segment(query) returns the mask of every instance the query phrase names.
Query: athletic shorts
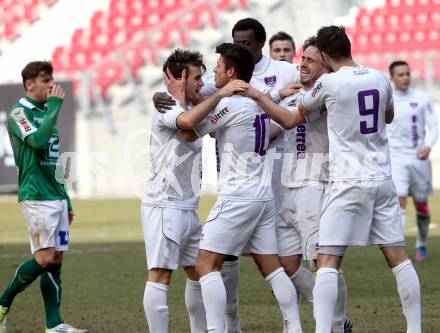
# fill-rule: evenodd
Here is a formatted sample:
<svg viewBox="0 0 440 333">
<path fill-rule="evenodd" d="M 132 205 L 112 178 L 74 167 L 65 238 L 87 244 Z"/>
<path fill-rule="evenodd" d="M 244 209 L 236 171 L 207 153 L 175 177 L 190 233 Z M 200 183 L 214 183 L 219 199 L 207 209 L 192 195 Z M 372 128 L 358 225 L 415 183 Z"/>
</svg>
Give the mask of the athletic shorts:
<svg viewBox="0 0 440 333">
<path fill-rule="evenodd" d="M 20 202 L 20 207 L 25 218 L 29 233 L 31 249 L 31 253 L 48 248 L 55 248 L 56 251 L 68 251 L 68 234 L 69 230 L 68 209 L 66 200 L 25 200 Z"/>
<path fill-rule="evenodd" d="M 277 226 L 277 236 L 279 256 L 288 256 L 302 254 L 306 260 L 316 259 L 319 236 L 319 228 L 321 211 L 325 188 L 325 183 L 316 183 L 297 188 L 292 188 L 287 191 L 280 210 L 280 220 Z"/>
<path fill-rule="evenodd" d="M 392 177 L 396 186 L 397 192 L 399 196 L 412 196 L 416 201 L 425 202 L 432 193 L 432 169 L 430 160 L 420 160 L 415 155 L 412 159 L 407 157 L 409 156 L 401 157 L 395 155 L 391 157 L 392 173 Z"/>
<path fill-rule="evenodd" d="M 149 270 L 156 268 L 175 270 L 179 267 L 195 266 L 196 259 L 198 254 L 199 245 L 202 226 L 195 210 L 186 210 L 175 208 L 150 206 L 142 203 L 141 210 L 141 216 L 144 240 L 145 241 L 147 264 Z"/>
<path fill-rule="evenodd" d="M 202 238 L 200 245 L 200 249 L 227 255 L 239 256 L 243 254 L 278 254 L 275 230 L 274 209 L 274 204 L 273 200 L 267 201 L 235 201 L 219 198 L 216 202 L 209 215 L 205 224 L 203 225 Z"/>
<path fill-rule="evenodd" d="M 330 182 L 325 194 L 322 214 L 320 221 L 320 227 L 319 246 L 344 245 L 368 245 L 372 244 L 385 245 L 403 241 L 404 239 L 399 202 L 395 186 L 392 179 L 370 182 L 367 187 L 366 182 L 346 181 Z"/>
</svg>

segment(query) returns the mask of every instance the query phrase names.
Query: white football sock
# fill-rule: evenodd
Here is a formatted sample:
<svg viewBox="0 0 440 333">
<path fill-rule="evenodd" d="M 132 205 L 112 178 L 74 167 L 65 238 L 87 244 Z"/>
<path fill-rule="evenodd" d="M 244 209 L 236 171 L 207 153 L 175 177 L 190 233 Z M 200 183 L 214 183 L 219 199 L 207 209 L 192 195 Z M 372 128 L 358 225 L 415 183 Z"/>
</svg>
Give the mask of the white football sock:
<svg viewBox="0 0 440 333">
<path fill-rule="evenodd" d="M 149 330 L 152 333 L 168 333 L 168 309 L 167 300 L 168 286 L 164 284 L 157 283 L 151 282 L 147 282 L 145 289 L 143 302 L 145 314 L 148 322 Z"/>
<path fill-rule="evenodd" d="M 200 282 L 206 314 L 208 333 L 224 333 L 225 325 L 224 321 L 226 306 L 226 292 L 220 272 L 212 272 L 200 278 Z"/>
<path fill-rule="evenodd" d="M 201 290 L 200 282 L 187 279 L 186 283 L 185 296 L 185 301 L 190 322 L 191 333 L 204 333 L 207 329 L 206 316 Z"/>
<path fill-rule="evenodd" d="M 405 234 L 406 222 L 406 210 L 402 208 L 400 210 L 401 214 L 401 218 L 403 230 L 404 235 Z"/>
<path fill-rule="evenodd" d="M 306 298 L 306 300 L 312 303 L 313 301 L 313 290 L 315 282 L 315 278 L 311 272 L 302 266 L 300 266 L 298 270 L 290 277 L 296 289 L 297 293 L 301 295 Z"/>
<path fill-rule="evenodd" d="M 392 269 L 392 271 L 397 282 L 397 287 L 400 298 L 401 299 L 402 309 L 407 321 L 407 333 L 421 333 L 421 314 L 420 291 L 420 283 L 416 272 L 410 260 L 408 259 Z"/>
<path fill-rule="evenodd" d="M 347 286 L 343 274 L 342 269 L 338 269 L 338 291 L 337 300 L 334 312 L 332 328 L 332 333 L 344 333 L 344 325 L 346 316 L 347 300 L 348 294 L 347 290 Z"/>
<path fill-rule="evenodd" d="M 265 279 L 271 287 L 276 298 L 282 313 L 284 321 L 287 321 L 288 331 L 290 333 L 302 332 L 301 327 L 299 313 L 299 309 L 297 301 L 297 294 L 294 286 L 282 267 L 281 267 L 276 270 L 267 276 Z"/>
<path fill-rule="evenodd" d="M 320 268 L 317 272 L 313 294 L 314 301 L 313 308 L 313 313 L 316 324 L 316 333 L 330 333 L 333 319 L 334 310 L 336 305 L 338 294 L 338 271 L 333 268 Z"/>
<path fill-rule="evenodd" d="M 221 271 L 222 276 L 226 291 L 227 304 L 226 308 L 225 317 L 225 325 L 227 333 L 232 333 L 241 332 L 241 327 L 239 311 L 238 302 L 238 290 L 240 274 L 240 264 L 238 259 L 234 261 L 224 261 Z"/>
</svg>

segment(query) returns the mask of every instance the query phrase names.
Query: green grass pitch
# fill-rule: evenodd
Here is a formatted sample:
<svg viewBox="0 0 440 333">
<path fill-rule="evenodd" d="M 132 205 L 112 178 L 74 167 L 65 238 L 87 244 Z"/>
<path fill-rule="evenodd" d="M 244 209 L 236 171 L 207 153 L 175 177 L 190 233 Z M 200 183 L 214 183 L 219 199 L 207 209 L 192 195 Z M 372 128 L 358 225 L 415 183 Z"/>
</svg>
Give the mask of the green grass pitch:
<svg viewBox="0 0 440 333">
<path fill-rule="evenodd" d="M 72 226 L 70 236 L 70 251 L 66 254 L 63 269 L 63 316 L 65 321 L 74 325 L 90 329 L 91 332 L 119 333 L 148 332 L 142 306 L 142 301 L 146 275 L 145 253 L 140 224 L 140 203 L 136 200 L 88 200 L 74 202 L 76 220 Z M 351 247 L 344 261 L 343 266 L 349 290 L 349 300 L 348 311 L 354 323 L 354 332 L 382 333 L 405 332 L 405 324 L 392 274 L 386 266 L 380 251 L 375 247 L 363 248 Z M 241 263 L 240 302 L 243 332 L 282 332 L 281 315 L 268 287 L 249 258 L 242 258 Z M 431 259 L 422 263 L 414 263 L 421 281 L 424 333 L 440 331 L 440 191 L 430 201 L 432 221 L 437 227 L 431 230 L 428 246 Z M 0 202 L 0 289 L 4 288 L 18 264 L 30 257 L 26 228 L 17 203 L 12 199 Z M 38 283 L 34 284 L 16 297 L 9 316 L 9 332 L 14 333 L 44 332 L 44 321 L 43 306 Z M 190 332 L 184 302 L 184 274 L 179 270 L 173 277 L 169 294 L 170 332 Z M 408 210 L 407 246 L 410 256 L 414 255 L 415 232 L 413 210 Z M 303 301 L 301 311 L 304 332 L 312 332 L 314 328 L 310 305 Z M 211 197 L 203 197 L 201 203 L 200 214 L 201 220 L 206 217 L 215 199 Z"/>
</svg>

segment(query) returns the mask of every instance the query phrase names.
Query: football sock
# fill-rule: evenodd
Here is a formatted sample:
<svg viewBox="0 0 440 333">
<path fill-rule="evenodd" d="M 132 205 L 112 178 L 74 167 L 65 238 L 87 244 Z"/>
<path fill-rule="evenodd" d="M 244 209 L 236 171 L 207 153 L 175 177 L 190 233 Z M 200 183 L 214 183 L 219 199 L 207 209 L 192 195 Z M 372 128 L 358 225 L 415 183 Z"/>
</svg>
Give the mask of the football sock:
<svg viewBox="0 0 440 333">
<path fill-rule="evenodd" d="M 8 286 L 4 291 L 0 298 L 0 304 L 9 308 L 11 305 L 16 295 L 27 287 L 40 275 L 45 272 L 44 268 L 36 261 L 34 257 L 33 258 L 21 264 L 17 269 L 13 277 Z"/>
<path fill-rule="evenodd" d="M 185 301 L 190 321 L 191 333 L 202 333 L 206 332 L 207 328 L 206 320 L 206 316 L 201 290 L 200 282 L 187 279 L 186 282 L 185 297 Z"/>
<path fill-rule="evenodd" d="M 430 221 L 430 217 L 429 215 L 417 213 L 416 218 L 417 227 L 418 231 L 418 234 L 416 246 L 417 247 L 425 246 L 426 244 L 427 239 L 428 235 Z"/>
<path fill-rule="evenodd" d="M 53 265 L 48 267 L 46 272 L 41 275 L 40 282 L 40 289 L 43 297 L 46 319 L 46 324 L 47 328 L 52 328 L 62 323 L 60 311 L 61 299 L 62 292 L 61 271 L 61 265 Z"/>
<path fill-rule="evenodd" d="M 341 268 L 338 271 L 338 292 L 336 304 L 333 317 L 332 332 L 344 332 L 344 324 L 346 316 L 347 300 L 347 294 L 348 296 L 347 287 Z"/>
<path fill-rule="evenodd" d="M 338 271 L 333 268 L 320 268 L 317 272 L 313 294 L 314 301 L 313 308 L 313 313 L 316 324 L 316 333 L 329 333 L 331 329 L 334 311 L 337 302 L 338 292 Z"/>
<path fill-rule="evenodd" d="M 233 261 L 225 261 L 221 270 L 221 273 L 225 287 L 226 291 L 226 299 L 225 326 L 234 332 L 241 332 L 241 327 L 239 311 L 238 302 L 238 290 L 240 274 L 240 263 L 238 259 Z"/>
<path fill-rule="evenodd" d="M 290 277 L 296 289 L 297 293 L 305 297 L 308 302 L 313 302 L 313 290 L 315 279 L 312 273 L 301 265 L 298 270 Z"/>
<path fill-rule="evenodd" d="M 403 230 L 404 234 L 405 233 L 406 223 L 407 218 L 406 217 L 406 210 L 402 208 L 400 210 L 401 214 L 401 218 Z"/>
<path fill-rule="evenodd" d="M 168 332 L 168 309 L 167 300 L 168 286 L 164 284 L 151 282 L 147 282 L 145 289 L 143 302 L 145 314 L 148 322 L 149 330 L 152 333 L 164 333 Z"/>
<path fill-rule="evenodd" d="M 408 259 L 392 269 L 392 271 L 396 280 L 398 292 L 401 300 L 402 309 L 407 321 L 407 333 L 421 333 L 421 314 L 420 291 L 420 283 L 416 272 L 410 260 Z"/>
<path fill-rule="evenodd" d="M 224 333 L 225 327 L 224 319 L 226 307 L 226 291 L 222 280 L 221 273 L 216 271 L 217 272 L 212 272 L 200 278 L 200 283 L 202 291 L 203 300 L 205 308 L 207 321 L 207 328 L 209 333 Z"/>
<path fill-rule="evenodd" d="M 297 294 L 294 286 L 282 267 L 280 267 L 266 277 L 265 279 L 272 289 L 275 297 L 281 310 L 284 320 L 288 322 L 288 326 L 292 328 L 291 332 L 301 332 L 301 329 L 299 313 L 299 309 L 297 301 Z"/>
</svg>

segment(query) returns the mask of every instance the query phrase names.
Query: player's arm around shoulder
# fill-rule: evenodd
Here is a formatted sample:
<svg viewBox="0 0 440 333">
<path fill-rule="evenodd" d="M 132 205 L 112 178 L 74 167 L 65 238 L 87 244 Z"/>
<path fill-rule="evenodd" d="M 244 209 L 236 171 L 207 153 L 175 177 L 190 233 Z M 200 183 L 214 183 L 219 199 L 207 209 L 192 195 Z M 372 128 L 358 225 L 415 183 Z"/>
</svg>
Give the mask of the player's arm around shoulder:
<svg viewBox="0 0 440 333">
<path fill-rule="evenodd" d="M 302 99 L 298 106 L 298 110 L 300 114 L 306 117 L 308 113 L 312 111 L 320 108 L 325 105 L 327 99 L 335 95 L 335 92 L 333 88 L 335 84 L 333 79 L 334 73 L 329 74 L 323 74 L 315 83 L 313 89 L 305 94 Z"/>
<path fill-rule="evenodd" d="M 245 91 L 248 87 L 248 84 L 246 82 L 239 80 L 233 80 L 217 91 L 211 96 L 210 96 L 186 112 L 180 114 L 178 118 L 176 123 L 179 129 L 189 129 L 193 128 L 198 125 L 201 121 L 207 117 L 211 111 L 215 108 L 222 98 L 231 96 L 236 93 L 240 93 Z"/>
<path fill-rule="evenodd" d="M 287 129 L 292 129 L 305 120 L 303 116 L 296 111 L 289 111 L 287 108 L 280 106 L 272 101 L 270 98 L 263 93 L 252 87 L 251 87 L 244 93 L 249 97 L 255 100 L 259 106 L 263 109 L 263 111 L 269 115 L 271 119 L 272 119 L 284 128 Z"/>
</svg>

